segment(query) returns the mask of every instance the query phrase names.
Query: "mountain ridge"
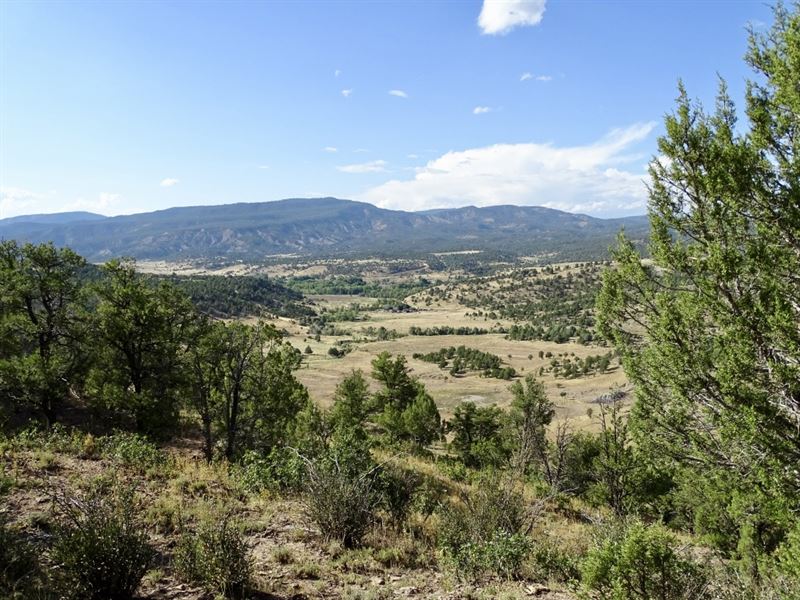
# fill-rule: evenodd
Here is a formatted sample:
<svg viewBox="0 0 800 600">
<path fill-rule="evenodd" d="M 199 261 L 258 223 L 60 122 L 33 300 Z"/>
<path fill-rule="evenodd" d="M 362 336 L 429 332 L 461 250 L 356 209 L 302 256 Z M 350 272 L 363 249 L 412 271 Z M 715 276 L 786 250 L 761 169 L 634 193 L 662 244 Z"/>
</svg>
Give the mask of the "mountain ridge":
<svg viewBox="0 0 800 600">
<path fill-rule="evenodd" d="M 14 223 L 62 224 L 83 221 L 91 221 L 107 219 L 107 216 L 86 211 L 68 211 L 56 213 L 43 213 L 22 215 L 0 219 L 0 225 Z"/>
<path fill-rule="evenodd" d="M 470 206 L 412 212 L 386 209 L 364 202 L 325 197 L 321 198 L 293 198 L 267 202 L 240 202 L 232 204 L 168 208 L 146 213 L 108 217 L 92 214 L 84 220 L 68 217 L 33 215 L 0 220 L 0 238 L 34 242 L 52 241 L 58 245 L 71 247 L 91 260 L 104 260 L 116 256 L 130 256 L 141 259 L 257 259 L 276 254 L 315 256 L 346 254 L 375 254 L 392 256 L 475 249 L 516 254 L 554 254 L 564 259 L 593 259 L 603 257 L 622 226 L 637 240 L 647 235 L 647 218 L 643 216 L 604 219 L 537 206 L 500 205 L 485 207 Z"/>
</svg>

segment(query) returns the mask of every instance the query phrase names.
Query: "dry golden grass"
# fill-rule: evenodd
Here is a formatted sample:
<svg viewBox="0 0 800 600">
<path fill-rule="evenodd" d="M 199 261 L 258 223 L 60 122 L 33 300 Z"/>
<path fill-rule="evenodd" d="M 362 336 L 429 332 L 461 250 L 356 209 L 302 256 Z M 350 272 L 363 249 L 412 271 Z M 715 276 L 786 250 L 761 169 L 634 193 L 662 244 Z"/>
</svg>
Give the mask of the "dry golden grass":
<svg viewBox="0 0 800 600">
<path fill-rule="evenodd" d="M 147 574 L 137 598 L 199 600 L 210 597 L 208 591 L 181 581 L 171 563 L 176 542 L 184 528 L 223 509 L 241 523 L 252 563 L 255 587 L 263 594 L 273 594 L 280 598 L 467 598 L 528 598 L 531 589 L 541 590 L 536 596 L 550 600 L 565 600 L 575 598 L 559 585 L 542 586 L 532 581 L 462 581 L 440 564 L 435 544 L 436 515 L 426 519 L 413 512 L 405 529 L 399 529 L 380 519 L 369 532 L 362 547 L 348 550 L 336 543 L 326 542 L 305 517 L 302 503 L 298 498 L 247 492 L 238 486 L 225 462 L 208 465 L 192 458 L 189 449 L 169 447 L 170 463 L 158 473 L 146 474 L 123 469 L 109 459 L 90 459 L 59 451 L 54 452 L 61 467 L 57 473 L 46 475 L 36 466 L 36 450 L 8 448 L 6 458 L 20 464 L 19 475 L 5 497 L 5 510 L 13 523 L 30 534 L 52 527 L 53 519 L 50 491 L 54 488 L 75 489 L 85 488 L 94 478 L 114 472 L 119 481 L 134 482 L 144 509 L 143 524 L 163 560 Z M 558 538 L 559 545 L 579 549 L 587 538 L 586 526 L 549 511 L 541 522 L 551 538 Z M 435 464 L 422 458 L 403 454 L 390 456 L 401 465 L 439 479 L 452 491 L 464 489 L 469 485 L 450 481 Z M 386 450 L 375 455 L 380 462 L 391 458 Z"/>
</svg>

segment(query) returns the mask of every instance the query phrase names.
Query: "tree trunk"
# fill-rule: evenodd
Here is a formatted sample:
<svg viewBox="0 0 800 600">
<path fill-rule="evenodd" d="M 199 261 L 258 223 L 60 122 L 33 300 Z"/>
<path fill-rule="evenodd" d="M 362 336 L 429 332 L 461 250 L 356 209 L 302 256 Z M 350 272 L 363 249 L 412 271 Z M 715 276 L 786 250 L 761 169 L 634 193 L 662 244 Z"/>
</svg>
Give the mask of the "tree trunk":
<svg viewBox="0 0 800 600">
<path fill-rule="evenodd" d="M 237 428 L 238 413 L 240 397 L 240 390 L 238 382 L 234 387 L 232 394 L 229 423 L 227 435 L 226 458 L 231 461 L 234 457 Z"/>
</svg>

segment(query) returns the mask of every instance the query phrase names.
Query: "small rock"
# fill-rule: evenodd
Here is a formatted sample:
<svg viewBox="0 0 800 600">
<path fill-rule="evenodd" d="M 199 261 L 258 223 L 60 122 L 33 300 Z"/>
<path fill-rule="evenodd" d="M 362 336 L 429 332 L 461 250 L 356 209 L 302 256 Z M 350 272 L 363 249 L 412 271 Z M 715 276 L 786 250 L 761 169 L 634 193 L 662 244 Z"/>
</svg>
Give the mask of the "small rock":
<svg viewBox="0 0 800 600">
<path fill-rule="evenodd" d="M 373 577 L 371 580 L 371 584 L 374 585 L 384 585 L 386 580 L 382 577 Z"/>
<path fill-rule="evenodd" d="M 534 584 L 526 587 L 525 590 L 526 593 L 531 596 L 539 596 L 550 592 L 550 590 L 547 586 L 539 585 Z"/>
<path fill-rule="evenodd" d="M 397 590 L 398 593 L 403 596 L 408 597 L 413 595 L 417 593 L 418 589 L 412 586 L 408 586 L 406 587 L 402 587 Z"/>
</svg>

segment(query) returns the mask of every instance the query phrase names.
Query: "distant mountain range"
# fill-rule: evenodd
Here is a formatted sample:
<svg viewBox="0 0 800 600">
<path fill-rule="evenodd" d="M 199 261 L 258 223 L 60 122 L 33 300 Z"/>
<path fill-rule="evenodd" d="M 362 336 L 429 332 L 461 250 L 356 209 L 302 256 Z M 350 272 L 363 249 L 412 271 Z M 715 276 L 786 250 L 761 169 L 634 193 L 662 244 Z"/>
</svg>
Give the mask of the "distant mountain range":
<svg viewBox="0 0 800 600">
<path fill-rule="evenodd" d="M 0 226 L 25 223 L 30 223 L 55 225 L 85 221 L 94 221 L 107 219 L 108 217 L 99 214 L 83 211 L 75 211 L 73 212 L 68 212 L 48 214 L 38 214 L 17 216 L 4 219 L 0 219 Z"/>
<path fill-rule="evenodd" d="M 173 208 L 149 213 L 112 217 L 83 212 L 23 216 L 0 220 L 0 239 L 36 242 L 52 241 L 59 246 L 68 246 L 94 262 L 120 256 L 130 256 L 141 259 L 179 260 L 184 259 L 227 259 L 258 260 L 276 254 L 294 254 L 304 256 L 376 255 L 390 257 L 470 250 L 481 250 L 509 255 L 544 255 L 553 260 L 586 260 L 604 258 L 616 235 L 622 227 L 634 240 L 644 240 L 649 229 L 646 216 L 602 219 L 541 207 L 513 206 L 469 207 L 412 212 L 382 209 L 367 203 L 332 198 L 298 199 L 268 202 Z"/>
</svg>

